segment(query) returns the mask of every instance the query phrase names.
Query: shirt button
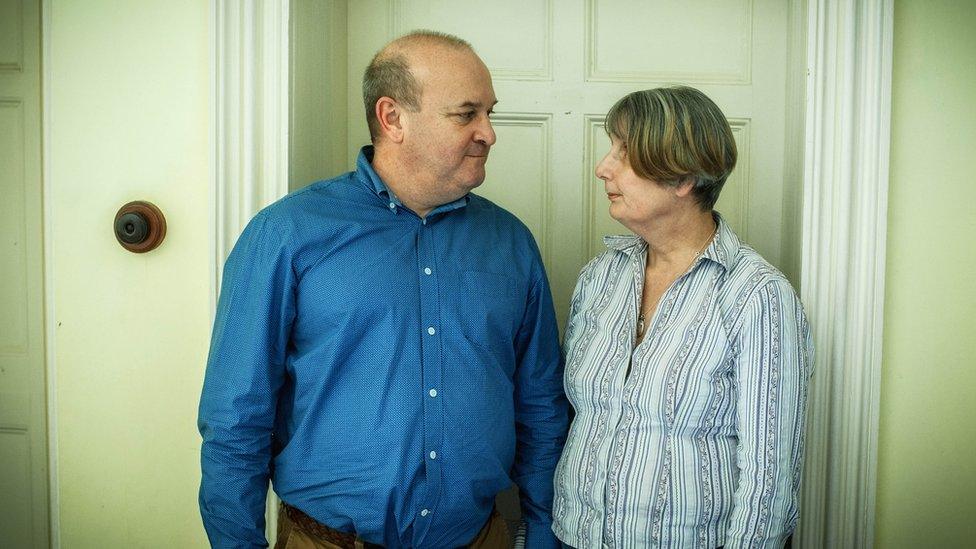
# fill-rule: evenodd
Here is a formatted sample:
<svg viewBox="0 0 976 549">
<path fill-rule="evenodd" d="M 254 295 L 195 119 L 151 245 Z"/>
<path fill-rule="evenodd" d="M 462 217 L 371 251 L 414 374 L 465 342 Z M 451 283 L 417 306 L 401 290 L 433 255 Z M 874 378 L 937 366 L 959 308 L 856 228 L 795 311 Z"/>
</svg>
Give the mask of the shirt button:
<svg viewBox="0 0 976 549">
<path fill-rule="evenodd" d="M 424 272 L 426 275 L 430 275 L 432 274 L 432 270 L 428 267 L 427 266 L 424 270 Z"/>
<path fill-rule="evenodd" d="M 391 209 L 395 209 L 396 207 L 396 206 L 394 202 L 390 202 L 389 204 L 389 208 Z"/>
<path fill-rule="evenodd" d="M 436 451 L 431 451 L 429 455 L 432 460 L 436 459 L 437 455 Z"/>
<path fill-rule="evenodd" d="M 428 334 L 432 336 L 435 335 L 436 331 L 434 327 L 429 327 L 427 330 Z"/>
<path fill-rule="evenodd" d="M 420 514 L 422 517 L 426 517 L 429 513 L 429 510 L 425 508 L 421 510 Z"/>
<path fill-rule="evenodd" d="M 422 225 L 427 225 L 427 219 L 426 218 L 422 219 Z"/>
<path fill-rule="evenodd" d="M 430 397 L 434 398 L 435 397 L 436 397 L 438 393 L 436 389 L 430 389 L 429 392 Z"/>
</svg>

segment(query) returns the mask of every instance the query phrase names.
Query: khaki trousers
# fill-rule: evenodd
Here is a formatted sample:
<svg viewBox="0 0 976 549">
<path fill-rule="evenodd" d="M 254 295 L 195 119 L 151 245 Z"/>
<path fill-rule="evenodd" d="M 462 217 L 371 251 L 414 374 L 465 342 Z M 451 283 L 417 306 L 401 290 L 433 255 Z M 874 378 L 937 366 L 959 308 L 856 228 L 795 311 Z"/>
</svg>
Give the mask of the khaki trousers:
<svg viewBox="0 0 976 549">
<path fill-rule="evenodd" d="M 283 507 L 279 507 L 278 520 L 278 533 L 275 549 L 363 549 L 364 543 L 357 539 L 355 546 L 348 548 L 323 540 L 305 531 L 289 518 Z M 511 549 L 513 542 L 507 525 L 500 513 L 493 509 L 492 513 L 487 522 L 477 535 L 466 547 L 470 549 Z"/>
</svg>

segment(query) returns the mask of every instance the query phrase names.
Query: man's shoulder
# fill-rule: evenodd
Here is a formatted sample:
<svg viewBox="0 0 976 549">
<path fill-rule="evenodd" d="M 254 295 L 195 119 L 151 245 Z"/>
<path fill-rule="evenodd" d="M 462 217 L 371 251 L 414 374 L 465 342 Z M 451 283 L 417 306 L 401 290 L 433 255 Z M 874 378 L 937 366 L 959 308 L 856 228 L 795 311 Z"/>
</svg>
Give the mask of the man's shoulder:
<svg viewBox="0 0 976 549">
<path fill-rule="evenodd" d="M 530 231 L 523 221 L 505 208 L 482 196 L 470 192 L 467 208 L 470 213 L 477 217 L 479 221 L 494 224 L 500 228 L 509 230 L 526 235 L 531 236 Z"/>
<path fill-rule="evenodd" d="M 258 215 L 279 222 L 284 222 L 312 214 L 319 216 L 327 214 L 331 211 L 340 211 L 344 208 L 348 208 L 349 203 L 361 198 L 357 188 L 354 171 L 328 179 L 315 182 L 287 194 L 261 210 Z"/>
</svg>

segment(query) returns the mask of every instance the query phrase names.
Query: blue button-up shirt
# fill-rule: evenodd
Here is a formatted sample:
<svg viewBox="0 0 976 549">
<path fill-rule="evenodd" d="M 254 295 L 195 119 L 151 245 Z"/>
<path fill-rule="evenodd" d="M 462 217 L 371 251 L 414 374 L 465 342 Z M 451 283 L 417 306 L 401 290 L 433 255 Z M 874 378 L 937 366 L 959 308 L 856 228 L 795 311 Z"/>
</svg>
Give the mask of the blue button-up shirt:
<svg viewBox="0 0 976 549">
<path fill-rule="evenodd" d="M 371 168 L 371 147 L 361 152 L 356 171 L 297 191 L 260 212 L 245 229 L 226 264 L 200 407 L 199 428 L 203 437 L 200 503 L 205 526 L 214 547 L 264 547 L 264 506 L 269 477 L 282 500 L 331 527 L 389 547 L 456 547 L 471 541 L 489 517 L 496 494 L 515 482 L 520 488 L 529 547 L 555 545 L 551 524 L 552 475 L 564 442 L 567 420 L 557 329 L 548 285 L 538 250 L 527 228 L 508 212 L 474 194 L 438 208 L 422 219 L 401 204 Z"/>
</svg>

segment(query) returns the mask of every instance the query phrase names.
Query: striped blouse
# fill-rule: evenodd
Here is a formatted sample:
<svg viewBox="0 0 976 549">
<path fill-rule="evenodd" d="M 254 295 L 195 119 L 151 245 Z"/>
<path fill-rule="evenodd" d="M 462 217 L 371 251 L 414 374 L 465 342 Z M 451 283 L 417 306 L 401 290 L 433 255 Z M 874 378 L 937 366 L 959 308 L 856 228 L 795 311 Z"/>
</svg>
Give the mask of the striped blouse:
<svg viewBox="0 0 976 549">
<path fill-rule="evenodd" d="M 606 237 L 608 249 L 583 268 L 573 297 L 565 341 L 565 389 L 576 413 L 555 477 L 554 533 L 573 547 L 781 547 L 796 525 L 803 450 L 804 416 L 813 352 L 807 321 L 798 298 L 785 277 L 740 240 L 717 214 L 719 226 L 714 240 L 696 262 L 662 295 L 644 340 L 634 348 L 639 298 L 642 294 L 647 244 L 637 236 Z"/>
</svg>

